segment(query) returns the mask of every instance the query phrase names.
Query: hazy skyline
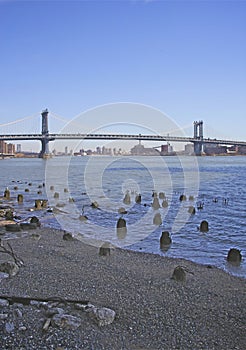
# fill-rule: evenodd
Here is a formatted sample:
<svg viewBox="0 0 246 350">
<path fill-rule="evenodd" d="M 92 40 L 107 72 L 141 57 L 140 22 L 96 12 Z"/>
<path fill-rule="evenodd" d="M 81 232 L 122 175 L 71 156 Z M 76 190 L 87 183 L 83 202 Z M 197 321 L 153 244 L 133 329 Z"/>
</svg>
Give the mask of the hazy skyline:
<svg viewBox="0 0 246 350">
<path fill-rule="evenodd" d="M 0 1 L 0 41 L 1 45 L 0 120 L 1 124 L 31 115 L 46 108 L 69 120 L 89 109 L 106 103 L 131 102 L 153 106 L 169 116 L 181 127 L 191 125 L 194 120 L 204 120 L 206 136 L 224 137 L 246 141 L 246 66 L 246 3 L 238 1 L 116 1 Z M 97 122 L 91 121 L 91 127 L 98 128 Z M 116 115 L 115 123 L 122 122 Z M 143 126 L 148 122 L 142 118 Z M 60 128 L 59 121 L 54 127 Z"/>
</svg>

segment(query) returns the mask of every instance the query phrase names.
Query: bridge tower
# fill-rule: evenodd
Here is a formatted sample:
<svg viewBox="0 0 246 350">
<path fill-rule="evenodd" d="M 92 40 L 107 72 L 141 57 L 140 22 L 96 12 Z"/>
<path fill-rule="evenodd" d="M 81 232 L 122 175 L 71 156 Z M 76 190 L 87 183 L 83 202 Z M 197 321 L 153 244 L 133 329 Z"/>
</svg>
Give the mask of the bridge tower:
<svg viewBox="0 0 246 350">
<path fill-rule="evenodd" d="M 48 146 L 49 141 L 49 137 L 48 122 L 48 109 L 44 109 L 41 114 L 42 118 L 42 130 L 41 147 L 41 151 L 39 155 L 40 158 L 49 158 L 51 155 L 49 151 L 49 144 Z"/>
<path fill-rule="evenodd" d="M 203 144 L 203 121 L 194 121 L 194 141 L 193 140 L 194 146 L 194 151 L 195 155 L 200 156 L 202 152 Z"/>
</svg>

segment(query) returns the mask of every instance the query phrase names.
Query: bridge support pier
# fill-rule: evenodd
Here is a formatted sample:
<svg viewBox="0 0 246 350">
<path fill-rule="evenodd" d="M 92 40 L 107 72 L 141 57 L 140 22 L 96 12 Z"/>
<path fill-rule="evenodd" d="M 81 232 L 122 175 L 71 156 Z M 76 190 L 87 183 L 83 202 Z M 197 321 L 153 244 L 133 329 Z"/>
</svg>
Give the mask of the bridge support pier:
<svg viewBox="0 0 246 350">
<path fill-rule="evenodd" d="M 199 141 L 195 142 L 194 143 L 194 152 L 196 156 L 201 156 L 202 152 L 202 149 L 203 143 Z"/>
<path fill-rule="evenodd" d="M 43 138 L 45 139 L 41 139 L 41 150 L 39 154 L 39 158 L 49 158 L 51 157 L 51 153 L 49 151 L 49 139 Z"/>
<path fill-rule="evenodd" d="M 51 157 L 51 153 L 49 151 L 49 144 L 48 146 L 50 139 L 49 141 L 48 119 L 48 109 L 46 109 L 41 113 L 42 119 L 42 134 L 43 138 L 41 140 L 41 151 L 39 155 L 39 158 L 49 158 Z"/>
</svg>

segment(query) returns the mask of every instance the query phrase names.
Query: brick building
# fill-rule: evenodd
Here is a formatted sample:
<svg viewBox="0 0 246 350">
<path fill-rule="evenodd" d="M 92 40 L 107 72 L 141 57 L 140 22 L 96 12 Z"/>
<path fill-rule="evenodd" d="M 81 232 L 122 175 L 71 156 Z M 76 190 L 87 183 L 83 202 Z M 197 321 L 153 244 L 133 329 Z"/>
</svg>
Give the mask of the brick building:
<svg viewBox="0 0 246 350">
<path fill-rule="evenodd" d="M 0 142 L 0 154 L 11 154 L 11 155 L 15 154 L 15 145 L 10 143 L 9 144 L 2 140 Z"/>
</svg>

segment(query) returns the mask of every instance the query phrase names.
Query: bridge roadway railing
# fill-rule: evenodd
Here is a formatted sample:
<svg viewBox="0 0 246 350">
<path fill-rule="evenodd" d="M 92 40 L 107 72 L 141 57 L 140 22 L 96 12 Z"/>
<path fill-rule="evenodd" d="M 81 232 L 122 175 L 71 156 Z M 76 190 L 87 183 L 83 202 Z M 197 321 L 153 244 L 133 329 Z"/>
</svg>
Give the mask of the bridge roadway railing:
<svg viewBox="0 0 246 350">
<path fill-rule="evenodd" d="M 199 142 L 203 144 L 218 144 L 231 145 L 246 146 L 246 141 L 228 140 L 215 139 L 205 138 L 183 137 L 179 136 L 177 137 L 173 136 L 157 135 L 147 135 L 137 134 L 133 135 L 129 134 L 84 134 L 78 133 L 76 134 L 49 134 L 45 135 L 41 134 L 23 134 L 9 135 L 11 134 L 4 135 L 0 135 L 0 140 L 8 141 L 23 140 L 48 140 L 48 141 L 68 139 L 80 139 L 101 140 L 105 139 L 112 140 L 134 140 L 157 141 L 184 142 L 190 142 L 195 143 Z"/>
</svg>

